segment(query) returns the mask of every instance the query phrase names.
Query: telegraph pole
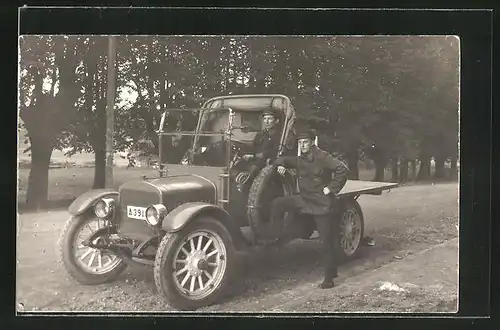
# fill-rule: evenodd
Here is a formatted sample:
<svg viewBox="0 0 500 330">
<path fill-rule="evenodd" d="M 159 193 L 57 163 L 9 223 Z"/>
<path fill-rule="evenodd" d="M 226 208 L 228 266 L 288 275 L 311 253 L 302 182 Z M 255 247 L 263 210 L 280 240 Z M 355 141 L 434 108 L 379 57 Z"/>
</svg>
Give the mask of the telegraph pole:
<svg viewBox="0 0 500 330">
<path fill-rule="evenodd" d="M 116 87 L 116 41 L 114 36 L 109 36 L 108 43 L 108 57 L 107 80 L 107 96 L 106 119 L 106 163 L 105 184 L 106 188 L 113 188 L 113 169 L 114 147 L 114 111 Z"/>
</svg>

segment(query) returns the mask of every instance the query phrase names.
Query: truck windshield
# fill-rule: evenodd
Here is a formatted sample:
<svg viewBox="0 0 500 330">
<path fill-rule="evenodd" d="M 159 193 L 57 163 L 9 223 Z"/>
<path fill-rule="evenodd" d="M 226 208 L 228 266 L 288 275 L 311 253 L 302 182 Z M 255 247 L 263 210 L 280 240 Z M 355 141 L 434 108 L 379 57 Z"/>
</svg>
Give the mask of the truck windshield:
<svg viewBox="0 0 500 330">
<path fill-rule="evenodd" d="M 229 126 L 230 110 L 217 108 L 216 109 L 180 110 L 167 111 L 164 116 L 163 125 L 163 132 L 161 136 L 161 156 L 163 164 L 186 164 L 212 166 L 226 166 L 228 161 L 227 155 L 228 151 L 228 138 L 227 133 Z M 231 126 L 231 138 L 232 144 L 245 145 L 250 145 L 256 133 L 260 130 L 261 122 L 259 112 L 249 111 L 234 111 Z"/>
<path fill-rule="evenodd" d="M 223 144 L 228 126 L 229 109 L 216 109 L 219 111 L 211 111 L 207 113 L 201 109 L 185 110 L 187 109 L 169 109 L 163 114 L 160 129 L 161 133 L 159 143 L 159 157 L 164 165 L 187 164 L 213 166 L 224 166 L 226 158 L 223 148 L 217 147 Z M 197 126 L 199 118 L 202 125 Z"/>
<path fill-rule="evenodd" d="M 241 111 L 233 111 L 233 118 L 231 128 L 232 140 L 247 142 L 251 141 L 255 135 L 261 128 L 260 114 L 257 112 Z M 211 109 L 209 110 L 204 110 L 200 119 L 199 133 L 205 133 L 218 132 L 222 133 L 227 131 L 229 122 L 229 111 L 222 109 Z M 207 139 L 200 136 L 200 141 L 205 140 L 210 142 L 210 138 Z"/>
</svg>

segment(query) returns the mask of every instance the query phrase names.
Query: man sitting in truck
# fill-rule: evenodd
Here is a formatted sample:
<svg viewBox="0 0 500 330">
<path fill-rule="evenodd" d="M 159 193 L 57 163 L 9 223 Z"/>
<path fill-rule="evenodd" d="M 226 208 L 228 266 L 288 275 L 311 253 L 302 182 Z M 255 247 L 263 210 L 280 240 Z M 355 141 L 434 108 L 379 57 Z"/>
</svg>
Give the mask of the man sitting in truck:
<svg viewBox="0 0 500 330">
<path fill-rule="evenodd" d="M 254 178 L 255 178 L 263 167 L 265 167 L 267 160 L 276 156 L 278 150 L 280 139 L 280 131 L 278 128 L 278 117 L 276 113 L 273 109 L 267 109 L 262 114 L 262 130 L 256 134 L 253 140 L 252 145 L 253 152 L 243 155 L 243 159 L 251 163 L 248 178 L 245 182 L 239 183 L 237 187 L 239 191 L 242 191 L 249 187 Z"/>
</svg>

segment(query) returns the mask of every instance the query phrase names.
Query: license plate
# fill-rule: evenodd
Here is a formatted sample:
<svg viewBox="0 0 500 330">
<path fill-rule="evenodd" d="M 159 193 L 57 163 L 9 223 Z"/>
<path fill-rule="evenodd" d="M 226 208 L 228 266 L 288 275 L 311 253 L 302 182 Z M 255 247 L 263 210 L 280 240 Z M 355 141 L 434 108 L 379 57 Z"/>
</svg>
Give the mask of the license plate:
<svg viewBox="0 0 500 330">
<path fill-rule="evenodd" d="M 127 215 L 130 219 L 131 218 L 142 220 L 146 220 L 146 208 L 144 207 L 131 206 L 127 206 Z"/>
</svg>

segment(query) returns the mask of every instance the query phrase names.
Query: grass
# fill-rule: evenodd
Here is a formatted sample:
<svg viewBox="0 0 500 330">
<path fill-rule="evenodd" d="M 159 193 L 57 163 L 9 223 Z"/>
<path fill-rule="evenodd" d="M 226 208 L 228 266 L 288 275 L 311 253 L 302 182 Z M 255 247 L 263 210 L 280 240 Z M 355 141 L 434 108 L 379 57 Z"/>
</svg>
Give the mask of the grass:
<svg viewBox="0 0 500 330">
<path fill-rule="evenodd" d="M 73 199 L 92 188 L 94 176 L 94 167 L 74 167 L 72 168 L 55 168 L 49 170 L 49 176 L 48 197 L 49 201 L 65 201 Z M 116 187 L 130 180 L 139 178 L 144 175 L 149 177 L 153 176 L 157 176 L 158 170 L 146 168 L 132 168 L 128 169 L 124 167 L 114 167 L 114 186 Z M 18 170 L 19 176 L 18 199 L 21 203 L 25 202 L 26 195 L 28 184 L 29 169 L 23 168 Z M 370 171 L 360 171 L 360 180 L 371 180 L 374 174 Z"/>
<path fill-rule="evenodd" d="M 294 311 L 299 312 L 351 312 L 359 310 L 369 313 L 432 313 L 455 312 L 457 304 L 456 292 L 448 293 L 446 296 L 432 291 L 419 288 L 406 292 L 401 293 L 389 292 L 380 292 L 374 287 L 372 288 L 364 288 L 358 292 L 336 296 L 330 296 L 310 301 L 300 306 Z"/>
<path fill-rule="evenodd" d="M 49 170 L 48 198 L 50 202 L 71 200 L 92 188 L 94 176 L 94 167 L 82 167 L 78 168 L 61 168 Z M 137 179 L 144 175 L 149 176 L 156 175 L 157 171 L 153 169 L 146 169 L 136 168 L 128 169 L 118 167 L 114 169 L 114 186 L 117 187 L 122 184 L 133 179 Z M 19 169 L 18 195 L 18 199 L 21 204 L 25 202 L 28 184 L 29 169 Z"/>
<path fill-rule="evenodd" d="M 51 168 L 49 169 L 48 202 L 47 207 L 64 207 L 70 204 L 76 197 L 92 188 L 94 177 L 94 158 L 93 154 L 83 153 L 76 154 L 70 157 L 65 156 L 62 151 L 54 150 L 51 159 Z M 144 175 L 149 177 L 153 176 L 157 176 L 157 170 L 146 168 L 136 168 L 126 169 L 128 161 L 115 154 L 115 164 L 118 166 L 114 168 L 114 185 L 116 188 L 120 185 L 130 180 L 139 178 Z M 30 155 L 22 153 L 22 149 L 20 149 L 19 159 L 18 182 L 18 204 L 22 210 L 25 204 L 28 185 Z M 369 181 L 373 179 L 375 173 L 374 169 L 369 170 L 360 165 L 359 174 L 359 179 Z M 74 167 L 66 168 L 58 168 L 61 163 L 70 162 L 74 164 Z M 386 181 L 391 181 L 391 173 L 390 169 L 386 169 L 385 175 Z"/>
</svg>

